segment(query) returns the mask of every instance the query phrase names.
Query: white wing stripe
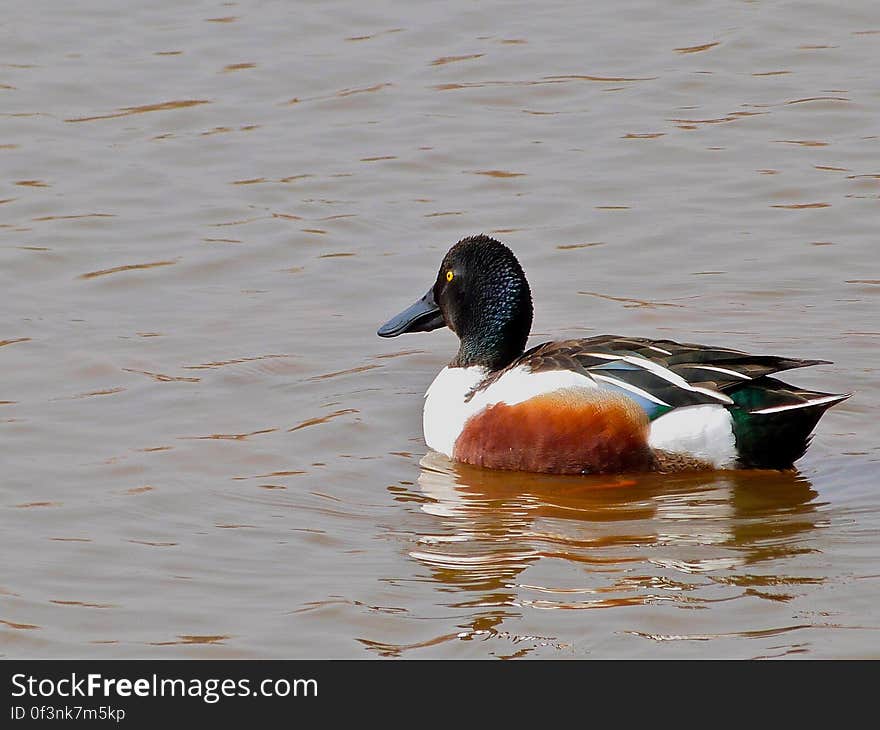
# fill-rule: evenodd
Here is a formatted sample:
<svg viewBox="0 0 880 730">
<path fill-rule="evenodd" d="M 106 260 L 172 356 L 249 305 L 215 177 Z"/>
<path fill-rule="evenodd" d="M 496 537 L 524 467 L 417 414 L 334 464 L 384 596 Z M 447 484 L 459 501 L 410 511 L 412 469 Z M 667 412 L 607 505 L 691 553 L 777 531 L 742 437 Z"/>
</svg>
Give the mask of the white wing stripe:
<svg viewBox="0 0 880 730">
<path fill-rule="evenodd" d="M 751 411 L 752 414 L 771 414 L 801 408 L 828 403 L 845 399 L 848 396 L 835 395 L 815 399 L 802 403 L 772 407 Z"/>
<path fill-rule="evenodd" d="M 751 377 L 737 372 L 736 371 L 716 366 L 704 365 L 688 365 L 688 367 L 717 372 L 733 376 L 745 380 L 751 380 Z"/>
<path fill-rule="evenodd" d="M 669 407 L 669 404 L 644 390 L 633 385 L 609 376 L 601 375 L 591 371 L 591 376 L 595 379 L 602 380 L 629 391 L 652 402 L 662 406 Z"/>
<path fill-rule="evenodd" d="M 679 388 L 693 392 L 701 393 L 725 404 L 733 404 L 732 399 L 722 393 L 692 385 L 679 375 L 668 369 L 643 357 L 625 355 L 621 356 L 616 356 L 598 353 L 586 353 L 591 356 L 603 359 L 623 361 L 637 366 L 654 374 Z M 649 396 L 645 391 L 615 379 L 610 379 L 626 388 L 645 396 L 655 402 L 667 405 L 653 396 Z M 596 375 L 591 369 L 590 374 L 594 377 L 608 377 Z"/>
<path fill-rule="evenodd" d="M 733 404 L 734 402 L 731 398 L 724 394 L 719 392 L 697 386 L 690 386 L 690 390 L 701 393 L 714 398 L 719 401 L 728 404 Z"/>
<path fill-rule="evenodd" d="M 681 388 L 692 390 L 692 386 L 683 378 L 675 373 L 664 367 L 647 359 L 635 356 L 627 356 L 619 358 L 624 361 L 642 368 L 651 372 L 673 384 Z"/>
</svg>

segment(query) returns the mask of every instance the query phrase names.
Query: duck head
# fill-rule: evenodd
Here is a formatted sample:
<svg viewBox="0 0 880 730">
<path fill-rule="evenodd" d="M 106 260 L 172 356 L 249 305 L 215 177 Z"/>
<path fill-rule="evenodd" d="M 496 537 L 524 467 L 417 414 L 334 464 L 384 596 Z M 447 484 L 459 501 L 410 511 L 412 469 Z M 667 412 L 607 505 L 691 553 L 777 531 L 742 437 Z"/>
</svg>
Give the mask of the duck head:
<svg viewBox="0 0 880 730">
<path fill-rule="evenodd" d="M 530 289 L 520 264 L 507 246 L 489 236 L 479 235 L 462 239 L 449 250 L 443 260 L 435 282 L 422 298 L 380 327 L 377 334 L 383 337 L 394 337 L 407 332 L 428 332 L 447 325 L 459 338 L 460 346 L 456 358 L 449 364 L 454 367 L 483 366 L 491 370 L 503 368 L 523 353 L 532 322 L 533 310 Z"/>
</svg>

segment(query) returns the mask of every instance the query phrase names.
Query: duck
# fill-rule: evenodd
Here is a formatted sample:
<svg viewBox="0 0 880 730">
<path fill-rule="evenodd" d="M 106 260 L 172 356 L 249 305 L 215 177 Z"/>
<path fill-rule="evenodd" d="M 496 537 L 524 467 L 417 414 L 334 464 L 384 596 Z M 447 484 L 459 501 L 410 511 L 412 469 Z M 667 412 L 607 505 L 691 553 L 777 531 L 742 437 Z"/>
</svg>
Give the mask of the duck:
<svg viewBox="0 0 880 730">
<path fill-rule="evenodd" d="M 385 338 L 449 327 L 459 340 L 458 352 L 428 386 L 422 411 L 425 445 L 454 461 L 484 468 L 553 474 L 608 474 L 628 472 L 745 469 L 788 469 L 807 452 L 813 430 L 826 410 L 852 396 L 800 389 L 771 376 L 783 371 L 829 363 L 823 360 L 751 354 L 735 349 L 649 338 L 608 335 L 545 342 L 526 349 L 533 318 L 532 293 L 520 262 L 507 245 L 485 234 L 464 237 L 446 252 L 433 285 L 420 299 L 383 324 L 376 333 Z"/>
</svg>

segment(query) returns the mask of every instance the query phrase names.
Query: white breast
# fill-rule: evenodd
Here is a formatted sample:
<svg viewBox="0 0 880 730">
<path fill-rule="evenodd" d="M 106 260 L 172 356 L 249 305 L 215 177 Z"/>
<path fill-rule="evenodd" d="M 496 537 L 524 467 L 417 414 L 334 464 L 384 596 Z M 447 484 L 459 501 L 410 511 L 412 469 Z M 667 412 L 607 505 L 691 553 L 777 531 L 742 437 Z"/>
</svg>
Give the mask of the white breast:
<svg viewBox="0 0 880 730">
<path fill-rule="evenodd" d="M 468 419 L 488 406 L 498 403 L 514 405 L 539 395 L 553 392 L 563 388 L 578 388 L 597 389 L 597 384 L 590 378 L 572 371 L 563 370 L 533 373 L 524 367 L 516 367 L 507 372 L 491 385 L 475 394 L 469 402 L 465 402 L 465 397 L 488 373 L 486 368 L 478 366 L 463 368 L 444 367 L 427 390 L 423 418 L 423 425 L 426 444 L 432 449 L 451 458 L 455 442 Z"/>
</svg>

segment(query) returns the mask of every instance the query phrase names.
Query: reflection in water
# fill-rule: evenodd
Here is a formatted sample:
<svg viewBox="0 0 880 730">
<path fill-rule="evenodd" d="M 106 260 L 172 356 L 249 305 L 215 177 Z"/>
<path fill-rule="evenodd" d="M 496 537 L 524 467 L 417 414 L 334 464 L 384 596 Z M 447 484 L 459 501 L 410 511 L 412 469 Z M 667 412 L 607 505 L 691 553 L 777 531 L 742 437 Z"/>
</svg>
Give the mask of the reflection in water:
<svg viewBox="0 0 880 730">
<path fill-rule="evenodd" d="M 785 575 L 785 559 L 811 551 L 810 536 L 819 523 L 814 491 L 808 481 L 795 472 L 731 472 L 603 477 L 566 477 L 486 470 L 454 463 L 435 453 L 423 457 L 418 484 L 425 498 L 420 509 L 437 518 L 431 533 L 420 535 L 411 556 L 430 568 L 432 578 L 457 596 L 450 606 L 480 609 L 471 619 L 472 632 L 485 632 L 500 624 L 513 606 L 529 609 L 587 609 L 668 603 L 690 609 L 747 596 L 783 602 L 792 598 L 783 588 L 821 579 Z"/>
</svg>

